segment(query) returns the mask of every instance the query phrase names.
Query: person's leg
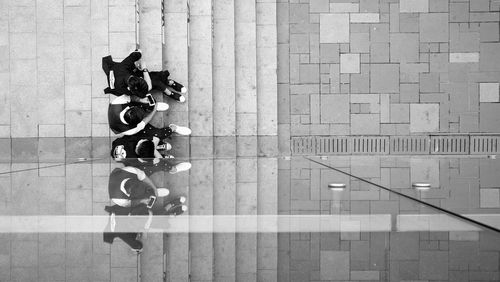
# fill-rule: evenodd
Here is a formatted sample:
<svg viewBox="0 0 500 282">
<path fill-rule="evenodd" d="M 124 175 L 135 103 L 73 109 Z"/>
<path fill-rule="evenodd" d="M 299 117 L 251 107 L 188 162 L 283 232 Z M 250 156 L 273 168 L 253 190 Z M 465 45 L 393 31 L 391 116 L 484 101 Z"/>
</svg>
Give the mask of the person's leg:
<svg viewBox="0 0 500 282">
<path fill-rule="evenodd" d="M 140 252 L 142 251 L 143 247 L 143 246 L 142 242 L 136 239 L 138 234 L 139 233 L 119 233 L 117 237 L 118 237 L 121 239 L 135 251 Z"/>
<path fill-rule="evenodd" d="M 171 136 L 173 132 L 171 128 L 170 127 L 162 128 L 157 128 L 151 125 L 152 124 L 147 124 L 145 128 L 141 131 L 139 133 L 141 137 L 156 137 L 160 139 L 161 140 L 165 139 Z"/>
<path fill-rule="evenodd" d="M 150 76 L 152 81 L 153 88 L 162 92 L 169 97 L 175 100 L 180 102 L 184 102 L 185 101 L 185 97 L 179 93 L 175 91 L 175 87 L 171 87 L 173 86 L 175 82 L 174 81 L 169 79 L 169 74 L 168 70 L 164 70 L 166 71 L 154 72 L 150 72 Z M 182 84 L 181 87 L 183 87 Z"/>
</svg>

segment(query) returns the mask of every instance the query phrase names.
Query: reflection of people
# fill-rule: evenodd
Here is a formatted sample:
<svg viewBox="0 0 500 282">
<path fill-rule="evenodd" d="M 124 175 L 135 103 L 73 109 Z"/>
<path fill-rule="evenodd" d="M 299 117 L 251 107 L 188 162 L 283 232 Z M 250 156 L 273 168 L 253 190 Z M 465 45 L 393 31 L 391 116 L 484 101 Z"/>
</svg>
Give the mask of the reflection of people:
<svg viewBox="0 0 500 282">
<path fill-rule="evenodd" d="M 141 169 L 148 176 L 160 171 L 163 172 L 169 172 L 170 174 L 174 174 L 185 171 L 189 170 L 191 167 L 191 163 L 187 162 L 179 162 L 172 158 L 155 158 L 151 159 L 135 158 L 137 159 L 129 158 L 118 160 L 127 166 L 132 166 Z"/>
<path fill-rule="evenodd" d="M 103 235 L 103 240 L 107 243 L 112 244 L 115 238 L 119 238 L 121 239 L 132 248 L 132 250 L 137 252 L 141 252 L 143 248 L 143 245 L 139 238 L 141 237 L 141 232 L 121 232 L 119 231 L 128 225 L 125 223 L 120 224 L 120 217 L 115 217 L 118 216 L 145 215 L 150 214 L 145 204 L 141 204 L 133 208 L 131 207 L 124 207 L 117 205 L 110 206 L 106 206 L 105 209 L 110 215 L 110 219 L 105 231 Z M 149 220 L 145 222 L 145 226 L 148 224 Z"/>
<path fill-rule="evenodd" d="M 134 207 L 143 204 L 147 204 L 150 197 L 154 196 L 158 197 L 158 189 L 150 179 L 146 176 L 144 172 L 136 168 L 128 166 L 128 167 L 114 169 L 110 175 L 108 188 L 111 201 L 115 204 L 124 207 Z M 166 196 L 170 192 L 165 188 L 161 188 L 161 196 Z"/>
</svg>

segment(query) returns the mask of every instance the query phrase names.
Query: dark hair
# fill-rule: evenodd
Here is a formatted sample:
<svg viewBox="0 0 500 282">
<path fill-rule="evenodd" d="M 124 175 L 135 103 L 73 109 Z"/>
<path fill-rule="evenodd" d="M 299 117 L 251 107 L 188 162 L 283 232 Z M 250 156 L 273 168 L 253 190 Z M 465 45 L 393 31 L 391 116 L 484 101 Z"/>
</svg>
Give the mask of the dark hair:
<svg viewBox="0 0 500 282">
<path fill-rule="evenodd" d="M 142 78 L 134 76 L 130 76 L 128 80 L 127 81 L 128 87 L 129 87 L 132 94 L 141 98 L 145 97 L 148 91 L 148 85 L 146 81 Z"/>
<path fill-rule="evenodd" d="M 145 112 L 142 108 L 135 106 L 133 106 L 125 112 L 124 117 L 125 120 L 129 125 L 134 126 L 140 123 L 144 117 L 145 116 Z"/>
<path fill-rule="evenodd" d="M 139 145 L 137 152 L 139 157 L 142 158 L 154 158 L 154 153 L 155 147 L 154 143 L 150 140 L 146 140 Z"/>
</svg>

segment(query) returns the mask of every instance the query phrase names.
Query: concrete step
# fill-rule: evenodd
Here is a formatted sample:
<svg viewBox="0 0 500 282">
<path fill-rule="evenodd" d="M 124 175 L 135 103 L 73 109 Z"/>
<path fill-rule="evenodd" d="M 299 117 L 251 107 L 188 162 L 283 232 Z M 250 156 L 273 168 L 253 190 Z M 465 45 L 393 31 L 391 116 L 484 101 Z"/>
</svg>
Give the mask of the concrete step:
<svg viewBox="0 0 500 282">
<path fill-rule="evenodd" d="M 142 60 L 146 63 L 149 70 L 152 71 L 157 71 L 162 69 L 162 9 L 160 1 L 152 0 L 139 0 L 139 16 L 140 20 L 139 37 L 139 41 L 143 56 Z"/>
<path fill-rule="evenodd" d="M 189 119 L 191 128 L 193 132 L 192 136 L 213 136 L 213 113 L 212 90 L 212 8 L 211 1 L 201 0 L 190 0 L 189 35 L 189 50 L 188 57 L 189 67 L 188 71 L 189 75 L 188 79 L 190 88 L 189 91 L 190 95 L 189 100 Z"/>
<path fill-rule="evenodd" d="M 164 33 L 163 56 L 163 69 L 170 71 L 170 78 L 184 85 L 188 88 L 188 93 L 184 94 L 187 101 L 183 104 L 175 102 L 174 100 L 165 97 L 165 101 L 170 104 L 170 108 L 164 115 L 168 122 L 188 126 L 189 119 L 188 111 L 190 100 L 188 73 L 188 7 L 187 0 L 166 0 L 164 3 L 164 16 L 165 22 Z M 178 140 L 171 140 L 174 142 L 173 146 L 176 147 Z"/>
<path fill-rule="evenodd" d="M 237 157 L 236 164 L 236 193 L 237 197 L 236 208 L 236 214 L 241 215 L 257 215 L 257 190 L 258 186 L 257 179 L 257 160 L 255 156 L 252 157 Z M 236 236 L 236 274 L 238 281 L 257 281 L 257 233 L 238 233 Z M 252 224 L 258 224 L 256 222 Z"/>
<path fill-rule="evenodd" d="M 257 135 L 257 93 L 256 89 L 257 85 L 256 60 L 256 15 L 255 11 L 256 7 L 255 1 L 251 0 L 243 0 L 241 1 L 235 1 L 235 67 L 236 111 L 236 134 L 240 136 L 253 136 Z"/>
<path fill-rule="evenodd" d="M 257 133 L 263 142 L 259 142 L 258 147 L 258 156 L 271 156 L 277 154 L 278 150 L 278 120 L 277 55 L 277 5 L 276 1 L 262 1 L 258 0 L 256 4 L 256 45 L 257 63 L 256 61 L 257 71 Z"/>
<path fill-rule="evenodd" d="M 213 189 L 214 161 L 211 159 L 201 159 L 199 160 L 192 160 L 192 166 L 190 178 L 189 193 L 189 207 L 191 215 L 213 215 Z M 210 281 L 213 277 L 213 233 L 193 233 L 189 234 L 190 262 L 190 273 L 191 281 Z"/>
<path fill-rule="evenodd" d="M 190 99 L 188 75 L 188 7 L 187 0 L 166 0 L 164 3 L 164 21 L 165 19 L 163 50 L 163 69 L 169 70 L 171 78 L 185 85 L 189 89 L 186 95 L 187 102 L 182 104 L 174 102 L 170 99 L 166 99 L 170 106 L 169 111 L 164 115 L 167 122 L 182 125 L 188 125 L 188 110 Z M 164 240 L 164 252 L 166 259 L 166 281 L 189 281 L 189 234 L 174 234 L 165 235 Z M 187 196 L 187 201 L 188 207 L 190 202 L 189 191 L 189 172 L 177 174 L 173 177 L 167 172 L 165 173 L 166 185 L 170 190 L 172 197 L 183 196 Z M 172 154 L 178 157 L 189 157 L 189 137 L 177 137 L 170 140 L 173 147 Z M 189 215 L 190 209 L 184 214 Z"/>
<path fill-rule="evenodd" d="M 130 52 L 136 48 L 136 9 L 134 1 L 110 1 L 108 9 L 109 9 L 109 51 L 115 61 L 120 61 L 126 57 Z"/>
<path fill-rule="evenodd" d="M 259 215 L 274 215 L 278 214 L 278 162 L 276 158 L 258 158 L 257 163 L 258 185 L 257 198 L 258 206 L 257 210 Z M 259 233 L 257 241 L 257 259 L 258 281 L 277 281 L 278 265 L 278 234 L 266 233 Z M 265 227 L 262 222 L 258 222 L 259 227 Z"/>
<path fill-rule="evenodd" d="M 236 132 L 235 102 L 235 35 L 234 24 L 235 20 L 234 15 L 234 1 L 230 0 L 213 0 L 214 7 L 213 10 L 213 88 L 213 106 L 214 136 L 234 136 Z"/>
<path fill-rule="evenodd" d="M 232 158 L 214 160 L 214 210 L 214 214 L 219 215 L 234 215 L 236 211 L 236 160 L 234 154 Z M 236 281 L 236 235 L 233 233 L 216 233 L 214 236 L 214 281 Z"/>
</svg>

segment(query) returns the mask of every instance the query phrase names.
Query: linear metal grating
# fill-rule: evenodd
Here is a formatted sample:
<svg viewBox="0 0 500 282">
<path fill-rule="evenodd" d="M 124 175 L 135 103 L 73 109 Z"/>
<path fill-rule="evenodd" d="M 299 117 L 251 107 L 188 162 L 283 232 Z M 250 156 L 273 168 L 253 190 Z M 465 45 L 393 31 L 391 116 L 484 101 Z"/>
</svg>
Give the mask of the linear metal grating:
<svg viewBox="0 0 500 282">
<path fill-rule="evenodd" d="M 396 154 L 394 155 L 403 154 L 429 154 L 429 138 L 426 136 L 390 136 L 390 154 Z"/>
<path fill-rule="evenodd" d="M 330 136 L 326 137 L 321 136 L 317 136 L 316 141 L 316 150 L 317 154 L 350 154 L 349 147 L 349 141 L 348 137 L 336 136 Z"/>
<path fill-rule="evenodd" d="M 479 135 L 465 134 L 463 135 L 435 135 L 405 136 L 296 136 L 291 138 L 292 154 L 299 155 L 344 155 L 348 154 L 357 155 L 365 154 L 368 155 L 381 154 L 404 155 L 420 155 L 431 154 L 435 155 L 500 154 L 500 134 L 492 135 Z"/>
<path fill-rule="evenodd" d="M 389 137 L 383 136 L 358 136 L 352 137 L 351 150 L 352 154 L 389 154 Z"/>
<path fill-rule="evenodd" d="M 495 154 L 500 153 L 500 136 L 471 136 L 471 141 L 470 154 Z"/>
<path fill-rule="evenodd" d="M 469 154 L 469 135 L 461 136 L 449 136 L 430 136 L 431 144 L 431 154 Z"/>
<path fill-rule="evenodd" d="M 315 148 L 316 150 L 315 141 L 315 137 L 313 136 L 307 136 L 303 137 L 293 137 L 292 140 L 292 153 L 301 155 L 304 154 L 315 154 Z"/>
</svg>

